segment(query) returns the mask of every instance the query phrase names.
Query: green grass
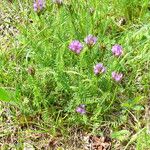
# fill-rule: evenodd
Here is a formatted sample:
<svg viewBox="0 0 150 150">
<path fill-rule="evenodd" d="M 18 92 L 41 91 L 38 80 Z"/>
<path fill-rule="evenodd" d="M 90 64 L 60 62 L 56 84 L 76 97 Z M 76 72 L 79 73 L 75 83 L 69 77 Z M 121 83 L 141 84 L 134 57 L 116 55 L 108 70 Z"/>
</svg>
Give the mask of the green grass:
<svg viewBox="0 0 150 150">
<path fill-rule="evenodd" d="M 150 73 L 149 69 L 150 67 L 150 11 L 148 10 L 149 4 L 149 0 L 100 0 L 76 0 L 66 1 L 60 8 L 49 1 L 46 2 L 46 8 L 39 14 L 33 11 L 32 2 L 16 0 L 11 4 L 6 1 L 1 4 L 2 10 L 12 9 L 20 18 L 19 22 L 13 18 L 11 25 L 16 26 L 19 31 L 18 36 L 8 38 L 13 43 L 9 50 L 2 49 L 0 55 L 0 87 L 10 93 L 11 97 L 7 102 L 11 108 L 11 114 L 13 118 L 13 123 L 19 126 L 25 125 L 29 128 L 30 124 L 34 124 L 40 128 L 39 131 L 48 133 L 54 137 L 60 134 L 66 139 L 70 135 L 70 131 L 76 128 L 82 131 L 100 135 L 104 134 L 102 126 L 107 126 L 112 133 L 109 135 L 120 141 L 125 149 L 135 145 L 135 149 L 140 150 L 150 149 L 149 138 L 145 131 L 146 123 L 144 119 L 145 109 L 147 106 L 148 100 Z M 77 55 L 68 50 L 68 46 L 74 38 L 84 43 L 84 48 L 81 54 Z M 84 42 L 84 38 L 89 34 L 92 34 L 98 37 L 98 41 L 92 49 L 89 49 Z M 96 77 L 93 72 L 93 67 L 97 62 L 102 62 L 107 69 L 106 73 Z M 112 55 L 111 48 L 116 43 L 122 45 L 124 53 L 122 57 L 117 58 Z M 112 80 L 111 72 L 115 70 L 125 74 L 121 83 L 117 83 Z M 80 115 L 75 112 L 76 107 L 81 104 L 86 104 L 87 115 Z M 121 18 L 125 18 L 126 24 L 121 26 L 118 22 Z M 126 130 L 124 134 L 129 133 L 129 136 L 120 135 L 121 130 Z M 90 8 L 94 8 L 94 13 L 90 14 Z M 136 134 L 137 136 L 134 140 L 128 143 Z M 40 117 L 40 121 L 36 122 L 37 117 Z M 1 106 L 5 107 L 6 103 Z M 3 119 L 0 121 L 3 123 Z"/>
</svg>

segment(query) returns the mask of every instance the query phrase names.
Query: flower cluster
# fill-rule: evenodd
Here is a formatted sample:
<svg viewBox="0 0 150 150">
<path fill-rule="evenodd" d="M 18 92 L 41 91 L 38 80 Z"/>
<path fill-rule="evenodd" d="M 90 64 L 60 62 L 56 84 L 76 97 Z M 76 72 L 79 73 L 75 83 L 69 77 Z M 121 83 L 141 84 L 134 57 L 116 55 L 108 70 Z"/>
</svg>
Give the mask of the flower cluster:
<svg viewBox="0 0 150 150">
<path fill-rule="evenodd" d="M 91 47 L 96 44 L 97 40 L 97 37 L 96 37 L 92 35 L 88 35 L 84 40 L 86 44 L 90 47 Z"/>
<path fill-rule="evenodd" d="M 97 75 L 105 72 L 106 70 L 106 69 L 103 65 L 102 63 L 99 63 L 94 66 L 94 71 L 95 75 Z"/>
<path fill-rule="evenodd" d="M 123 74 L 122 73 L 118 73 L 114 71 L 113 73 L 112 71 L 112 78 L 117 82 L 121 81 L 123 76 Z"/>
<path fill-rule="evenodd" d="M 82 104 L 80 105 L 76 108 L 76 112 L 81 114 L 85 114 L 86 112 L 85 107 L 86 106 Z"/>
<path fill-rule="evenodd" d="M 81 44 L 78 40 L 75 40 L 71 42 L 69 46 L 69 49 L 76 53 L 77 54 L 79 54 L 83 48 L 82 42 Z"/>
<path fill-rule="evenodd" d="M 123 53 L 122 46 L 121 46 L 117 44 L 113 46 L 112 49 L 112 53 L 116 56 L 118 57 L 122 55 Z"/>
<path fill-rule="evenodd" d="M 45 6 L 45 1 L 43 0 L 35 0 L 33 6 L 33 8 L 35 12 L 39 12 L 43 10 Z M 52 2 L 58 5 L 62 5 L 63 4 L 63 0 L 52 0 Z"/>
<path fill-rule="evenodd" d="M 70 44 L 69 47 L 69 49 L 77 54 L 81 54 L 79 53 L 81 52 L 83 48 L 83 44 L 77 40 L 73 40 Z M 96 37 L 92 35 L 88 35 L 84 40 L 86 44 L 90 47 L 94 46 L 96 44 L 97 40 L 97 38 Z"/>
<path fill-rule="evenodd" d="M 38 12 L 42 10 L 43 10 L 44 6 L 44 0 L 35 0 L 33 5 L 34 11 Z"/>
</svg>

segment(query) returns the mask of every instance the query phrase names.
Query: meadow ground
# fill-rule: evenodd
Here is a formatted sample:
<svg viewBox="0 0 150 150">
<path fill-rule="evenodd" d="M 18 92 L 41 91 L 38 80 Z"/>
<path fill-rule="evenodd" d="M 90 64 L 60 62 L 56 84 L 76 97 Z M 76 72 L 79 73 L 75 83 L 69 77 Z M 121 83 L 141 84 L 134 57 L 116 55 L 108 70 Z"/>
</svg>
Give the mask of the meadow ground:
<svg viewBox="0 0 150 150">
<path fill-rule="evenodd" d="M 46 0 L 44 4 L 38 0 L 35 2 L 28 0 L 0 0 L 0 7 L 0 101 L 0 149 L 4 150 L 11 149 L 15 149 L 19 150 L 24 149 L 31 149 L 82 150 L 88 149 L 104 150 L 108 149 L 117 150 L 150 150 L 150 95 L 149 93 L 150 87 L 150 5 L 149 0 L 72 0 L 56 1 Z"/>
</svg>

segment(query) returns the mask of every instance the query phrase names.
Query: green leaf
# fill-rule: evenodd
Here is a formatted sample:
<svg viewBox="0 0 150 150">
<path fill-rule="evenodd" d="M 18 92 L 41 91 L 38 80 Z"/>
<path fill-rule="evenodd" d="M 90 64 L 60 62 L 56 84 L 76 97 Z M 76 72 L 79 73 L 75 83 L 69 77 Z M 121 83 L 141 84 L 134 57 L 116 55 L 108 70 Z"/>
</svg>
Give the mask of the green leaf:
<svg viewBox="0 0 150 150">
<path fill-rule="evenodd" d="M 119 131 L 112 133 L 111 137 L 115 139 L 117 139 L 121 141 L 126 140 L 127 140 L 127 139 L 130 135 L 131 133 L 127 130 L 122 130 L 120 131 Z"/>
<path fill-rule="evenodd" d="M 135 105 L 137 106 L 134 106 L 133 110 L 137 111 L 141 111 L 144 110 L 144 107 L 140 105 Z"/>
<path fill-rule="evenodd" d="M 139 96 L 134 98 L 132 103 L 135 105 L 135 104 L 139 104 L 140 102 L 144 97 L 143 96 Z"/>
<path fill-rule="evenodd" d="M 143 96 L 140 96 L 136 97 L 134 99 L 130 99 L 122 104 L 122 105 L 120 106 L 125 107 L 129 109 L 133 109 L 135 106 L 136 105 L 140 103 L 140 102 L 143 98 Z"/>
<path fill-rule="evenodd" d="M 9 93 L 5 90 L 1 88 L 0 89 L 0 100 L 7 102 L 10 102 L 11 100 Z"/>
</svg>

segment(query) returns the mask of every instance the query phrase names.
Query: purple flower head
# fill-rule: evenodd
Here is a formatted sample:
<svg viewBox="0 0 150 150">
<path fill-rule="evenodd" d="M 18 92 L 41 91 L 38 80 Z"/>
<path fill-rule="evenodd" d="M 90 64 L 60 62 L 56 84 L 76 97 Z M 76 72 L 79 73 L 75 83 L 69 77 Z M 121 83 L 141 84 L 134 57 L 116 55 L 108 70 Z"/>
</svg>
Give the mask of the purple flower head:
<svg viewBox="0 0 150 150">
<path fill-rule="evenodd" d="M 87 45 L 91 47 L 91 46 L 95 45 L 97 41 L 97 37 L 96 37 L 92 35 L 88 35 L 84 40 Z"/>
<path fill-rule="evenodd" d="M 76 112 L 81 114 L 85 114 L 86 112 L 85 107 L 86 106 L 82 104 L 80 105 L 76 108 Z"/>
<path fill-rule="evenodd" d="M 35 0 L 34 4 L 33 5 L 34 11 L 37 11 L 35 12 L 40 11 L 44 8 L 44 0 Z"/>
<path fill-rule="evenodd" d="M 118 73 L 114 71 L 113 73 L 112 71 L 112 78 L 117 82 L 121 81 L 123 76 L 123 74 L 122 73 Z"/>
<path fill-rule="evenodd" d="M 63 0 L 53 0 L 53 3 L 55 3 L 59 5 L 62 5 L 63 4 Z"/>
<path fill-rule="evenodd" d="M 106 70 L 106 69 L 103 65 L 102 63 L 99 63 L 94 66 L 94 71 L 95 75 L 97 75 L 105 72 Z"/>
<path fill-rule="evenodd" d="M 69 46 L 69 49 L 76 53 L 76 54 L 80 54 L 81 50 L 83 49 L 83 45 L 77 40 L 75 40 L 71 42 Z"/>
<path fill-rule="evenodd" d="M 117 44 L 113 46 L 112 49 L 112 53 L 116 56 L 118 57 L 122 55 L 123 53 L 122 46 L 121 46 Z"/>
</svg>

